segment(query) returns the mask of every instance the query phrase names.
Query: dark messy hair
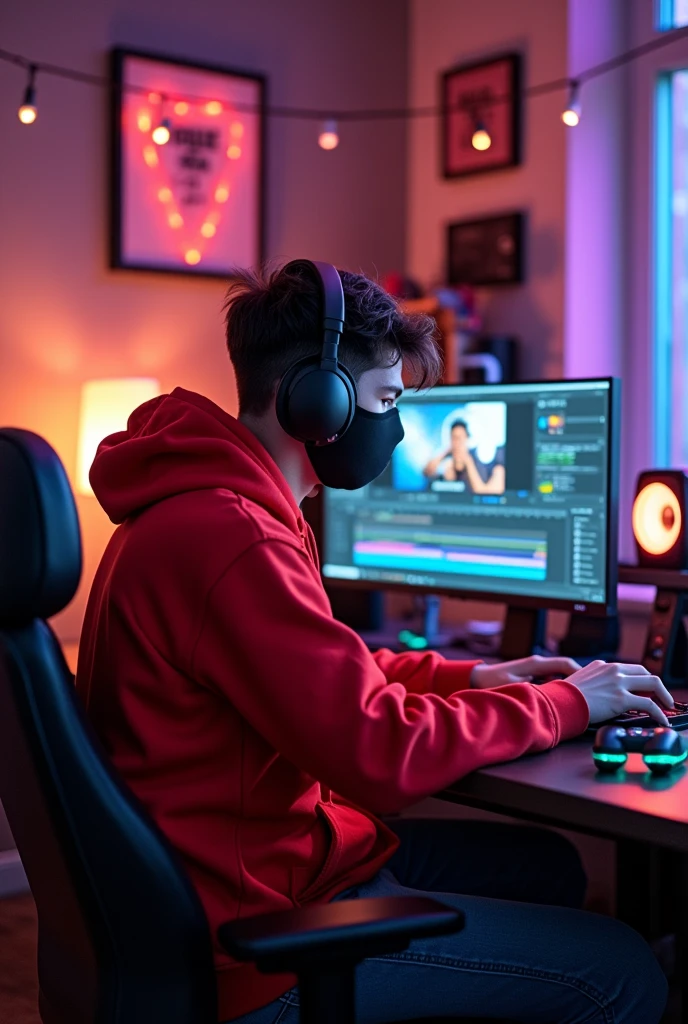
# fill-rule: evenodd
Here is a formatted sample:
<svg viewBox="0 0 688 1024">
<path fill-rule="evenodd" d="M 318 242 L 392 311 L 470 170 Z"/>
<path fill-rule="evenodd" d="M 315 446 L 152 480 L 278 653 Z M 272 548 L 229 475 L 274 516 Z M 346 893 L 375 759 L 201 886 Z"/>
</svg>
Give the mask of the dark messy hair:
<svg viewBox="0 0 688 1024">
<path fill-rule="evenodd" d="M 235 370 L 241 414 L 261 415 L 268 409 L 282 376 L 296 360 L 319 353 L 322 341 L 322 298 L 315 275 L 298 266 L 274 269 L 267 265 L 256 270 L 236 268 L 232 271 L 225 302 L 227 347 Z M 364 275 L 339 270 L 345 297 L 345 328 L 339 348 L 339 359 L 357 380 L 363 372 L 374 367 L 395 365 L 401 358 L 407 381 L 418 389 L 431 386 L 438 381 L 442 368 L 442 361 L 436 338 L 435 322 L 428 315 L 404 313 L 394 298 Z"/>
<path fill-rule="evenodd" d="M 468 436 L 470 436 L 470 431 L 467 424 L 465 420 L 461 419 L 457 419 L 451 424 L 450 431 L 450 435 L 455 428 L 463 428 Z"/>
</svg>

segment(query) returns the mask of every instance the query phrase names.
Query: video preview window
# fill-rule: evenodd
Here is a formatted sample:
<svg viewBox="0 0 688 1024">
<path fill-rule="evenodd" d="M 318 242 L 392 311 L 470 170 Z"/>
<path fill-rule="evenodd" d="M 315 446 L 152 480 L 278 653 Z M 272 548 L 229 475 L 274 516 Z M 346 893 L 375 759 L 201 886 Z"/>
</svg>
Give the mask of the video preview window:
<svg viewBox="0 0 688 1024">
<path fill-rule="evenodd" d="M 502 495 L 506 489 L 505 452 L 507 441 L 507 407 L 505 402 L 482 402 L 417 404 L 406 403 L 399 408 L 406 436 L 394 452 L 392 464 L 392 482 L 395 490 L 414 492 L 430 491 L 472 495 L 485 494 Z"/>
</svg>

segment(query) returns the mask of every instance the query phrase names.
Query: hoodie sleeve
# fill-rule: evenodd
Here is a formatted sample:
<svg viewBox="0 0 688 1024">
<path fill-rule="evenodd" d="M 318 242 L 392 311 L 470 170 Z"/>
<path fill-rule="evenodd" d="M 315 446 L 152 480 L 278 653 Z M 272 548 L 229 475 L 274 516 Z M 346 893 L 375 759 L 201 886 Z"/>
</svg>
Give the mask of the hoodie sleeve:
<svg viewBox="0 0 688 1024">
<path fill-rule="evenodd" d="M 447 697 L 456 692 L 470 687 L 471 673 L 474 666 L 481 661 L 450 661 L 435 652 L 414 653 L 408 652 L 397 654 L 385 648 L 374 653 L 372 657 L 388 682 L 401 682 L 408 692 L 419 694 L 434 693 Z"/>
<path fill-rule="evenodd" d="M 208 596 L 202 624 L 189 661 L 192 679 L 229 699 L 235 708 L 268 743 L 308 774 L 354 803 L 383 813 L 395 811 L 437 791 L 478 767 L 553 747 L 558 741 L 580 734 L 588 724 L 587 704 L 577 687 L 564 681 L 535 686 L 522 682 L 490 690 L 461 690 L 446 698 L 434 693 L 412 693 L 399 681 L 389 681 L 358 635 L 332 617 L 320 579 L 302 551 L 287 542 L 266 539 L 251 546 L 222 574 Z"/>
</svg>

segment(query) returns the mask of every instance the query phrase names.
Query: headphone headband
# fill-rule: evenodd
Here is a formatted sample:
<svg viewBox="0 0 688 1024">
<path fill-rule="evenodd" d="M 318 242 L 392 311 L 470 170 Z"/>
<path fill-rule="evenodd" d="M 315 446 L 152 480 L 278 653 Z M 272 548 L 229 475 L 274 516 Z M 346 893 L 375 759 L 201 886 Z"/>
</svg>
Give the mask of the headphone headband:
<svg viewBox="0 0 688 1024">
<path fill-rule="evenodd" d="M 324 262 L 299 259 L 286 264 L 283 271 L 304 269 L 319 283 L 323 306 L 322 329 L 322 346 L 320 355 L 300 360 L 287 371 L 281 381 L 277 397 L 277 417 L 283 429 L 292 436 L 305 443 L 326 444 L 341 436 L 349 427 L 354 415 L 356 403 L 356 386 L 350 374 L 338 361 L 339 343 L 345 327 L 345 298 L 340 274 L 333 265 Z"/>
<path fill-rule="evenodd" d="M 338 364 L 338 352 L 339 342 L 345 326 L 345 301 L 341 279 L 337 270 L 333 265 L 324 262 L 299 259 L 290 262 L 284 267 L 284 271 L 305 267 L 319 284 L 323 302 L 323 345 L 320 360 L 321 368 L 331 369 Z"/>
</svg>

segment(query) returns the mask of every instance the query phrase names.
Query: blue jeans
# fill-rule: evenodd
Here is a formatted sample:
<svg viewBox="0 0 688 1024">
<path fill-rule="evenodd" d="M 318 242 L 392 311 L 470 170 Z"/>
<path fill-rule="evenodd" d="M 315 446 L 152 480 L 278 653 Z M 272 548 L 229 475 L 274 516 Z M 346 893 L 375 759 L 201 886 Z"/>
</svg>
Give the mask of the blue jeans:
<svg viewBox="0 0 688 1024">
<path fill-rule="evenodd" d="M 407 951 L 365 960 L 356 971 L 357 1024 L 378 1024 L 435 1017 L 497 1019 L 548 1024 L 659 1024 L 666 1002 L 668 985 L 649 947 L 637 933 L 614 919 L 581 911 L 586 881 L 575 847 L 557 833 L 533 827 L 448 819 L 433 821 L 403 819 L 387 822 L 401 836 L 401 846 L 387 866 L 368 882 L 341 894 L 337 899 L 434 893 L 441 901 L 465 910 L 465 930 L 454 935 L 414 940 Z M 298 990 L 294 988 L 269 1005 L 238 1019 L 244 1024 L 299 1024 Z"/>
</svg>

